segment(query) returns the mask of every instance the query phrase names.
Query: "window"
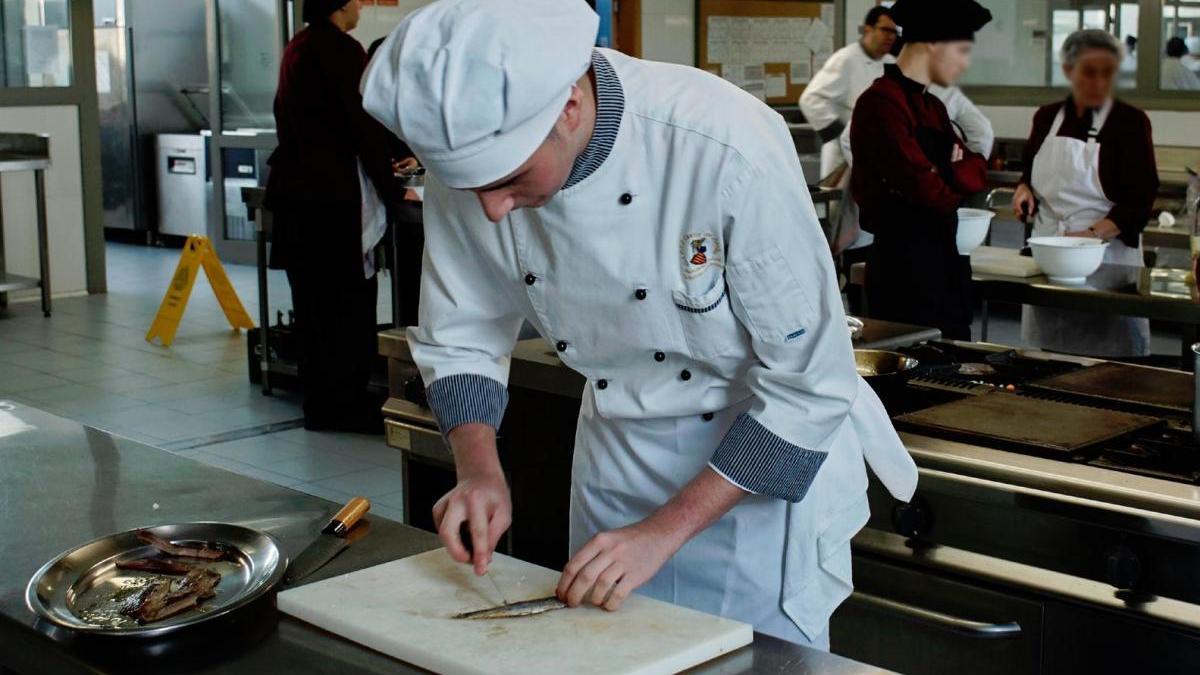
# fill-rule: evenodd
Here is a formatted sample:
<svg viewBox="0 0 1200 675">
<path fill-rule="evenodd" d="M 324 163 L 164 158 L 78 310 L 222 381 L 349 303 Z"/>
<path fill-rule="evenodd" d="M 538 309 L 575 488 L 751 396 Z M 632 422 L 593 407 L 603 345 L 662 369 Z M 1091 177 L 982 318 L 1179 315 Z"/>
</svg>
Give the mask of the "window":
<svg viewBox="0 0 1200 675">
<path fill-rule="evenodd" d="M 1135 2 L 1111 3 L 1091 0 L 979 0 L 993 13 L 993 20 L 977 35 L 972 67 L 963 81 L 969 85 L 1056 87 L 1066 83 L 1061 66 L 1060 53 L 1062 45 L 1071 33 L 1084 28 L 1107 30 L 1126 43 L 1127 54 L 1122 66 L 1118 85 L 1124 88 L 1135 88 L 1137 81 L 1137 55 L 1139 5 Z"/>
<path fill-rule="evenodd" d="M 3 0 L 0 5 L 0 87 L 69 87 L 72 82 L 72 50 L 69 17 L 69 0 Z"/>
<path fill-rule="evenodd" d="M 1181 91 L 1200 91 L 1200 0 L 1165 0 L 1163 11 L 1163 43 L 1164 47 L 1160 69 L 1160 85 L 1163 90 Z"/>
</svg>

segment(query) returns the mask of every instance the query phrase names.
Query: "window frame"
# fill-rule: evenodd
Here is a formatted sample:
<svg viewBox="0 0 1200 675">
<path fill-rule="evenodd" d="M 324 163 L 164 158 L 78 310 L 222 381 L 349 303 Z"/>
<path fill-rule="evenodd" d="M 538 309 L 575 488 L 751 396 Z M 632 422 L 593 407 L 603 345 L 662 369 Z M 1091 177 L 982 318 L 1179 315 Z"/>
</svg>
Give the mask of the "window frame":
<svg viewBox="0 0 1200 675">
<path fill-rule="evenodd" d="M 1164 6 L 1168 0 L 1138 0 L 1138 51 L 1136 87 L 1119 91 L 1121 99 L 1143 109 L 1180 111 L 1200 111 L 1200 92 L 1186 92 L 1160 89 L 1161 55 L 1164 49 L 1163 34 Z M 975 85 L 963 84 L 962 89 L 975 103 L 983 105 L 1026 106 L 1040 106 L 1062 98 L 1064 87 L 1051 85 L 1039 86 Z M 1143 54 L 1152 54 L 1156 58 L 1139 58 Z"/>
</svg>

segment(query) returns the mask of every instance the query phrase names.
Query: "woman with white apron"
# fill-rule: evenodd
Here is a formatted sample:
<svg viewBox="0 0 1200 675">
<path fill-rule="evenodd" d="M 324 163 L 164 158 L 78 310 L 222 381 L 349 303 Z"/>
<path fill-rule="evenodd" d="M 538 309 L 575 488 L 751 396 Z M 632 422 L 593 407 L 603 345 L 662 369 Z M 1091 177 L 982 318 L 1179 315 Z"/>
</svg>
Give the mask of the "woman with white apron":
<svg viewBox="0 0 1200 675">
<path fill-rule="evenodd" d="M 1072 95 L 1064 102 L 1045 106 L 1037 112 L 1026 152 L 1026 173 L 1014 200 L 1014 212 L 1023 219 L 1034 214 L 1033 236 L 1077 236 L 1097 238 L 1108 242 L 1099 276 L 1118 276 L 1117 285 L 1134 282 L 1144 264 L 1139 237 L 1149 218 L 1158 183 L 1148 120 L 1141 111 L 1112 98 L 1112 85 L 1120 63 L 1121 46 L 1112 35 L 1100 30 L 1084 30 L 1069 36 L 1063 47 L 1064 71 L 1072 83 Z M 1025 305 L 1022 317 L 1022 336 L 1026 342 L 1041 349 L 1102 357 L 1142 357 L 1150 354 L 1150 333 L 1148 319 Z M 1091 282 L 1109 285 L 1095 276 Z"/>
</svg>

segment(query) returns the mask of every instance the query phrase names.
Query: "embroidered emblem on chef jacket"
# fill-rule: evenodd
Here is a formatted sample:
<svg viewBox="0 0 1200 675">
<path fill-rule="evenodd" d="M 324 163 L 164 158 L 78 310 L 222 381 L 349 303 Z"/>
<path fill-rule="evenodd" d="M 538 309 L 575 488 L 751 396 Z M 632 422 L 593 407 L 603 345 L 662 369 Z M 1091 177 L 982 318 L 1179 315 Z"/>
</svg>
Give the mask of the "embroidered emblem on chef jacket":
<svg viewBox="0 0 1200 675">
<path fill-rule="evenodd" d="M 682 236 L 680 247 L 684 276 L 689 278 L 698 276 L 710 267 L 723 268 L 723 258 L 721 245 L 718 239 L 710 233 L 692 233 Z"/>
</svg>

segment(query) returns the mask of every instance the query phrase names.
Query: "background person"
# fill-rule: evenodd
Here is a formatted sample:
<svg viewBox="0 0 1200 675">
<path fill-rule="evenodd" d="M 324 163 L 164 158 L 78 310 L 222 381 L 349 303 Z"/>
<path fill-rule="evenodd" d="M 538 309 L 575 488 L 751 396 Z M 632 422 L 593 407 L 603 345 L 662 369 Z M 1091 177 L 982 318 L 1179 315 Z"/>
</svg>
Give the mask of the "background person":
<svg viewBox="0 0 1200 675">
<path fill-rule="evenodd" d="M 1105 30 L 1089 29 L 1075 32 L 1064 41 L 1061 61 L 1072 90 L 1066 99 L 1038 109 L 1025 150 L 1023 175 L 1014 197 L 1013 208 L 1018 217 L 1034 216 L 1033 236 L 1092 236 L 1108 242 L 1104 262 L 1133 269 L 1144 266 L 1140 235 L 1148 224 L 1159 185 L 1150 121 L 1143 111 L 1112 97 L 1121 56 L 1121 44 Z M 1101 313 L 1025 306 L 1022 313 L 1022 338 L 1042 349 L 1094 356 L 1139 357 L 1150 355 L 1149 319 L 1106 315 Z"/>
</svg>

